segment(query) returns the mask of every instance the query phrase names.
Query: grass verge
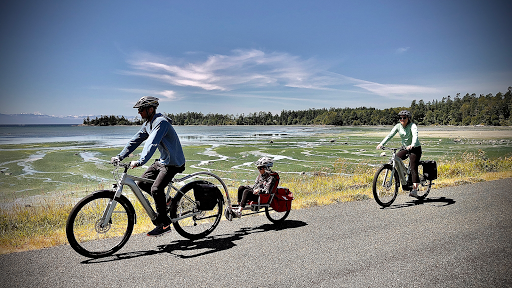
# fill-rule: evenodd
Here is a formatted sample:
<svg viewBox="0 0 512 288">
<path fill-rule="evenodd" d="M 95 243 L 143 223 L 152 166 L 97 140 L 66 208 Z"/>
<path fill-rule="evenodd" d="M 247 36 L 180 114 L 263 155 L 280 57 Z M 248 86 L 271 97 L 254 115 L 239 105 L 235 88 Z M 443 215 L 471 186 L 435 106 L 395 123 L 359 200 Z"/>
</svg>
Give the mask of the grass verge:
<svg viewBox="0 0 512 288">
<path fill-rule="evenodd" d="M 0 254 L 12 253 L 49 247 L 66 244 L 65 226 L 67 218 L 73 206 L 73 200 L 60 197 L 54 200 L 48 199 L 32 205 L 17 205 L 0 209 Z M 292 205 L 292 209 L 299 209 L 336 203 L 369 199 L 373 199 L 371 186 L 376 168 L 362 163 L 358 165 L 350 164 L 343 160 L 338 160 L 328 172 L 320 171 L 311 175 L 304 175 L 289 177 L 281 177 L 280 186 L 288 187 L 294 194 L 295 199 Z M 438 160 L 438 180 L 434 181 L 433 189 L 512 177 L 512 157 L 502 157 L 494 159 L 488 159 L 482 150 L 475 153 L 465 153 L 460 157 Z M 134 233 L 141 233 L 149 231 L 154 226 L 139 205 L 134 205 L 138 215 Z M 230 191 L 231 199 L 235 199 L 236 191 Z M 237 187 L 237 183 L 231 183 L 231 187 Z M 352 176 L 344 176 L 348 174 Z"/>
</svg>

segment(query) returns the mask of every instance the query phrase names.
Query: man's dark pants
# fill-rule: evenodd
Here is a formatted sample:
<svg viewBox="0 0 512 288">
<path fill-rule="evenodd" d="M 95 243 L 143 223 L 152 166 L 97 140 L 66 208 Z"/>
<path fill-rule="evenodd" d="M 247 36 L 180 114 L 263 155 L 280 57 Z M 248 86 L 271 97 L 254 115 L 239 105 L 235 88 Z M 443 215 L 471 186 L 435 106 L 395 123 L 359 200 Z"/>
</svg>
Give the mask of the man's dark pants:
<svg viewBox="0 0 512 288">
<path fill-rule="evenodd" d="M 144 191 L 152 195 L 155 201 L 156 209 L 158 216 L 155 222 L 162 225 L 166 226 L 170 224 L 171 222 L 166 212 L 166 208 L 165 189 L 166 187 L 178 172 L 179 174 L 185 170 L 185 165 L 179 167 L 175 166 L 165 165 L 162 164 L 157 161 L 155 161 L 144 173 L 141 177 L 151 179 L 156 181 L 154 183 L 142 182 L 137 183 L 140 188 Z"/>
</svg>

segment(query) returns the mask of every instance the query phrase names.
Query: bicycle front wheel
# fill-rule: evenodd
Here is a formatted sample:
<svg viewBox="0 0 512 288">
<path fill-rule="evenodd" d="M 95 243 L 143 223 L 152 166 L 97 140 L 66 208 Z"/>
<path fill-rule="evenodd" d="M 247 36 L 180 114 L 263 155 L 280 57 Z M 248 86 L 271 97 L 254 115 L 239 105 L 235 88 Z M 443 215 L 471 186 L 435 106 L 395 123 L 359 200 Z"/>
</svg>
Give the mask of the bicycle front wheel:
<svg viewBox="0 0 512 288">
<path fill-rule="evenodd" d="M 104 212 L 108 204 L 114 197 L 114 191 L 103 190 L 105 191 L 98 191 L 86 197 L 76 204 L 69 216 L 66 225 L 66 233 L 68 241 L 73 249 L 80 254 L 87 257 L 94 258 L 102 257 L 110 255 L 116 252 L 124 246 L 130 237 L 133 230 L 135 219 L 135 212 L 133 207 L 129 201 L 123 196 L 117 200 L 117 203 L 111 217 L 106 226 L 102 226 Z"/>
<path fill-rule="evenodd" d="M 383 207 L 388 207 L 393 203 L 396 198 L 398 194 L 399 185 L 398 172 L 394 171 L 391 165 L 387 164 L 381 167 L 376 173 L 373 182 L 373 196 L 377 203 Z"/>
<path fill-rule="evenodd" d="M 191 189 L 183 193 L 180 190 L 173 199 L 170 211 L 170 215 L 176 230 L 181 236 L 193 240 L 199 239 L 205 237 L 215 229 L 221 220 L 223 204 L 223 199 L 221 194 L 216 199 L 216 204 L 212 210 L 207 210 L 203 211 L 198 209 L 197 202 L 194 195 L 194 190 Z"/>
</svg>

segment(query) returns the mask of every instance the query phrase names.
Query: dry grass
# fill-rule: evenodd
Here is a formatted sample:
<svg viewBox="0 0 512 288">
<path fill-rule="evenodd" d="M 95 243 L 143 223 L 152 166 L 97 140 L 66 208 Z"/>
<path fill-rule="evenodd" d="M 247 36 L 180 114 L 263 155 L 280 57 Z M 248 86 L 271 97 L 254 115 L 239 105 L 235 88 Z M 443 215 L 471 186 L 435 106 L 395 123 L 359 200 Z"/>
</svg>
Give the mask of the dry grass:
<svg viewBox="0 0 512 288">
<path fill-rule="evenodd" d="M 67 243 L 65 232 L 65 223 L 73 205 L 70 203 L 57 202 L 56 200 L 46 200 L 39 205 L 35 206 L 27 205 L 16 205 L 9 208 L 0 210 L 0 254 L 37 249 L 65 244 Z"/>
<path fill-rule="evenodd" d="M 293 209 L 300 209 L 315 206 L 326 205 L 338 202 L 342 202 L 362 200 L 373 198 L 371 185 L 376 169 L 362 163 L 358 165 L 349 165 L 344 160 L 340 160 L 335 163 L 335 170 L 347 173 L 353 173 L 354 176 L 329 175 L 325 173 L 321 173 L 312 177 L 305 176 L 301 178 L 290 179 L 281 185 L 288 187 L 293 192 L 295 199 L 293 203 Z M 512 178 L 512 157 L 508 157 L 493 159 L 488 159 L 484 151 L 481 150 L 476 153 L 465 153 L 460 157 L 438 161 L 438 179 L 434 181 L 433 189 L 508 178 Z"/>
<path fill-rule="evenodd" d="M 71 200 L 65 201 L 60 198 L 57 200 L 47 200 L 37 205 L 28 206 L 17 205 L 10 208 L 0 210 L 0 254 L 38 249 L 66 244 L 65 226 L 68 215 L 72 208 Z M 329 173 L 322 171 L 318 172 L 313 175 L 302 175 L 298 177 L 281 177 L 281 186 L 288 187 L 294 194 L 293 209 L 298 209 L 324 205 L 340 202 L 363 200 L 372 198 L 371 185 L 376 168 L 362 163 L 358 165 L 351 165 L 339 159 Z M 512 177 L 512 157 L 489 160 L 483 151 L 477 153 L 464 153 L 462 157 L 438 161 L 438 178 L 435 182 L 434 188 L 453 186 Z M 137 222 L 134 233 L 145 233 L 154 227 L 138 202 L 133 202 L 137 213 Z M 236 200 L 236 192 L 230 191 L 231 198 Z M 343 176 L 349 173 L 353 176 Z"/>
</svg>

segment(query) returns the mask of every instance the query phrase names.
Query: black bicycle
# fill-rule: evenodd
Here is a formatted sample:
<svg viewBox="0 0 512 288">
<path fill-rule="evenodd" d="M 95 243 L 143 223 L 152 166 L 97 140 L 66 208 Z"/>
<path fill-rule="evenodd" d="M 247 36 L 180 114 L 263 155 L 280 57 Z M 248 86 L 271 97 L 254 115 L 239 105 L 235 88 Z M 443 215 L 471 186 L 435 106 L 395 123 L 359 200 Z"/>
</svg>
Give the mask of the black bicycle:
<svg viewBox="0 0 512 288">
<path fill-rule="evenodd" d="M 413 187 L 411 175 L 411 169 L 410 164 L 406 167 L 402 160 L 395 155 L 398 150 L 404 150 L 404 148 L 390 148 L 382 147 L 383 150 L 389 150 L 393 151 L 390 162 L 382 165 L 377 171 L 374 177 L 373 184 L 373 195 L 376 202 L 383 207 L 388 207 L 394 202 L 398 194 L 400 185 L 404 191 L 411 191 Z M 419 161 L 418 172 L 420 182 L 417 191 L 418 199 L 425 199 L 429 193 L 434 180 L 437 179 L 437 170 L 436 161 Z"/>
</svg>

